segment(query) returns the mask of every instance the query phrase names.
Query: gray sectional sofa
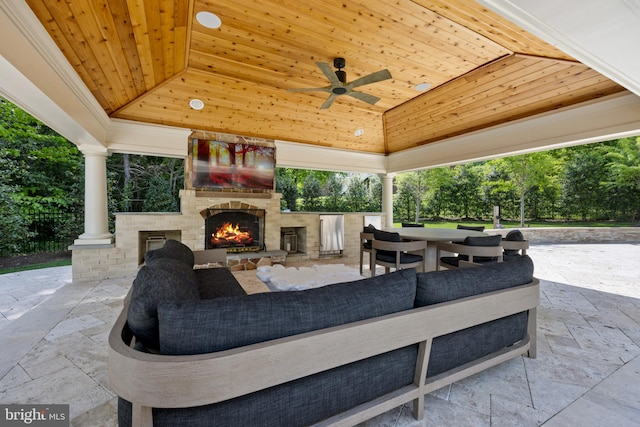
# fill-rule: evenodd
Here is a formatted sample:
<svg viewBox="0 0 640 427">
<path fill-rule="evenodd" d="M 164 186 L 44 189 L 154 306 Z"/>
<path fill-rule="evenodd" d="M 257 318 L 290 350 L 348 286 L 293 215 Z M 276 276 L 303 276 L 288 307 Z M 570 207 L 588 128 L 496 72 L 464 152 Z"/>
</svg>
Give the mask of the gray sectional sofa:
<svg viewBox="0 0 640 427">
<path fill-rule="evenodd" d="M 227 269 L 194 270 L 189 248 L 171 240 L 165 247 L 146 256 L 146 265 L 140 269 L 124 308 L 109 337 L 109 379 L 119 397 L 119 426 L 250 426 L 352 425 L 411 401 L 416 419 L 424 417 L 424 394 L 523 353 L 535 357 L 535 317 L 540 294 L 531 259 L 526 257 L 482 267 L 423 273 L 410 269 L 348 283 L 335 284 L 311 290 L 246 295 Z"/>
</svg>

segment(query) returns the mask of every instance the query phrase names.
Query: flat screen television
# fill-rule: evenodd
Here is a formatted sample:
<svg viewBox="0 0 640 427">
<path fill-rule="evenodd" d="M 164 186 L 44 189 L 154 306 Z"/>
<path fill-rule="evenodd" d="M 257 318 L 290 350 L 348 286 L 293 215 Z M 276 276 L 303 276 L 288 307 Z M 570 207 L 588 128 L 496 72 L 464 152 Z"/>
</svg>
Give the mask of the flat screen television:
<svg viewBox="0 0 640 427">
<path fill-rule="evenodd" d="M 273 190 L 275 177 L 275 147 L 236 142 L 228 142 L 200 139 L 194 139 L 192 145 L 192 184 L 194 189 L 204 189 Z"/>
</svg>

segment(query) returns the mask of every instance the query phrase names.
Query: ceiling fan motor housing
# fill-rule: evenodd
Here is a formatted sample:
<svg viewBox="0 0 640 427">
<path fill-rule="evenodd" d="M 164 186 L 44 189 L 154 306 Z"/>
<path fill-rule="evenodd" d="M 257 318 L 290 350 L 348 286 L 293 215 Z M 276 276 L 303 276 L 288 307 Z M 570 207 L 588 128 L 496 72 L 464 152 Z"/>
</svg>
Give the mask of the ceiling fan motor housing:
<svg viewBox="0 0 640 427">
<path fill-rule="evenodd" d="M 334 72 L 339 81 L 343 84 L 347 84 L 347 79 L 346 72 L 341 69 L 345 67 L 346 63 L 345 59 L 341 57 L 337 57 L 339 58 L 334 58 L 334 67 L 339 69 Z M 336 94 L 343 94 L 347 91 L 342 88 L 335 88 L 331 91 Z M 343 89 L 339 91 L 337 89 Z"/>
</svg>

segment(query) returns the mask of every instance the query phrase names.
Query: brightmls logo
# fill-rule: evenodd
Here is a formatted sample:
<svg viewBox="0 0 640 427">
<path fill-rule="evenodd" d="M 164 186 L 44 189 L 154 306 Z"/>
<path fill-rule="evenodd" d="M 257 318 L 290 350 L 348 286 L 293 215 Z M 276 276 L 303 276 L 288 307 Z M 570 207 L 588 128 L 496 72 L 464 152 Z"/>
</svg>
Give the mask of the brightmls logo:
<svg viewBox="0 0 640 427">
<path fill-rule="evenodd" d="M 0 405 L 0 427 L 28 426 L 47 427 L 69 427 L 69 405 L 23 405 L 14 404 L 10 405 Z"/>
</svg>

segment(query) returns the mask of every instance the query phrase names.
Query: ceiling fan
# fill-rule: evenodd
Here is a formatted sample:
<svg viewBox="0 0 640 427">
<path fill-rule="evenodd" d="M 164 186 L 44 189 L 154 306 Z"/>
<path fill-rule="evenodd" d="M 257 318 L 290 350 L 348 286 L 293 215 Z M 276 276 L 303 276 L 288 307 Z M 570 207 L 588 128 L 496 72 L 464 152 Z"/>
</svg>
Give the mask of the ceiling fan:
<svg viewBox="0 0 640 427">
<path fill-rule="evenodd" d="M 349 83 L 346 82 L 346 72 L 341 69 L 345 67 L 345 58 L 338 57 L 334 59 L 334 67 L 338 69 L 335 73 L 329 63 L 321 62 L 316 62 L 316 64 L 327 78 L 331 84 L 328 86 L 316 88 L 308 88 L 288 89 L 289 92 L 323 91 L 331 94 L 319 109 L 325 109 L 330 107 L 338 96 L 347 95 L 370 104 L 375 104 L 380 98 L 369 94 L 353 90 L 358 87 L 386 80 L 392 78 L 390 72 L 386 69 L 375 72 L 366 76 L 361 77 Z"/>
</svg>

